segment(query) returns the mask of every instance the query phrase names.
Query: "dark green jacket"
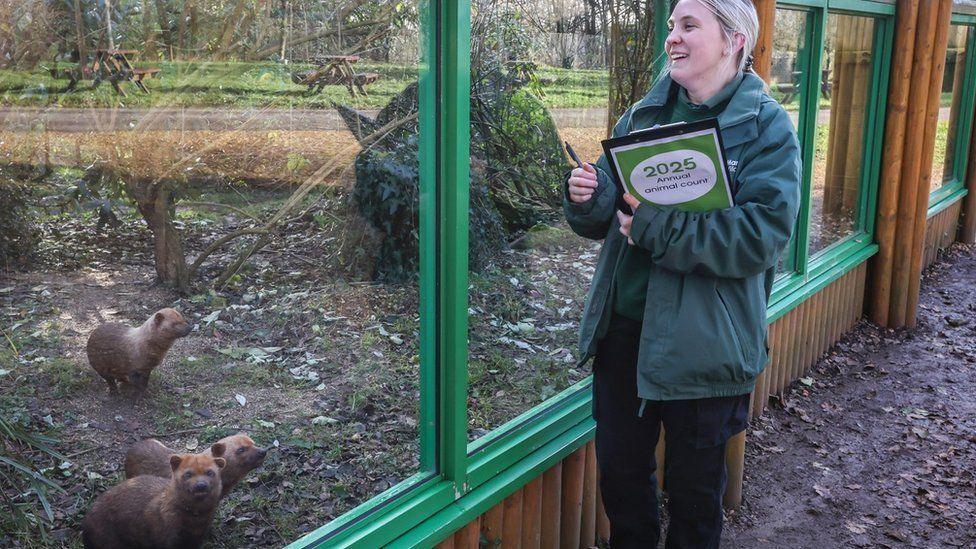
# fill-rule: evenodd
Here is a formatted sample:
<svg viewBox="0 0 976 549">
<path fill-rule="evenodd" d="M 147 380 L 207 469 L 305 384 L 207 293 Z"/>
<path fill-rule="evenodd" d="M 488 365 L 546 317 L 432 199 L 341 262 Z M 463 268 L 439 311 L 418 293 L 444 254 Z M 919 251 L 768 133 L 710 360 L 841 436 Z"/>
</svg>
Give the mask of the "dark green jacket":
<svg viewBox="0 0 976 549">
<path fill-rule="evenodd" d="M 718 117 L 732 179 L 734 207 L 710 212 L 684 212 L 642 204 L 634 216 L 631 232 L 635 244 L 651 252 L 651 262 L 638 359 L 638 397 L 650 400 L 670 400 L 740 395 L 751 392 L 768 359 L 766 341 L 766 310 L 778 259 L 790 239 L 798 211 L 801 174 L 799 144 L 788 114 L 764 90 L 762 79 L 748 72 L 724 111 Z M 587 203 L 573 204 L 564 193 L 564 213 L 575 233 L 591 239 L 605 239 L 588 295 L 580 327 L 580 363 L 595 355 L 597 343 L 605 334 L 612 306 L 612 277 L 627 240 L 620 234 L 614 207 L 617 193 L 604 156 L 596 163 L 599 186 Z M 614 137 L 653 126 L 666 103 L 675 100 L 677 85 L 666 75 L 642 100 L 627 110 L 615 126 Z"/>
</svg>

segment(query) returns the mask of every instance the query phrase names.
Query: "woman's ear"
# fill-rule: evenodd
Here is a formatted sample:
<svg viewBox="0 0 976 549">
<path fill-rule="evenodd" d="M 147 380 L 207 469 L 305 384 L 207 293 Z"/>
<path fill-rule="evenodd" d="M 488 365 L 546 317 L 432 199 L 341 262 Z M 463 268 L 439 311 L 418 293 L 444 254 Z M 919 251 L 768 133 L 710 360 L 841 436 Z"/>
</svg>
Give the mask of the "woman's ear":
<svg viewBox="0 0 976 549">
<path fill-rule="evenodd" d="M 744 34 L 740 32 L 734 32 L 732 36 L 733 49 L 733 53 L 734 53 L 740 50 L 744 50 L 746 39 Z M 748 55 L 752 52 L 744 52 L 743 55 Z"/>
</svg>

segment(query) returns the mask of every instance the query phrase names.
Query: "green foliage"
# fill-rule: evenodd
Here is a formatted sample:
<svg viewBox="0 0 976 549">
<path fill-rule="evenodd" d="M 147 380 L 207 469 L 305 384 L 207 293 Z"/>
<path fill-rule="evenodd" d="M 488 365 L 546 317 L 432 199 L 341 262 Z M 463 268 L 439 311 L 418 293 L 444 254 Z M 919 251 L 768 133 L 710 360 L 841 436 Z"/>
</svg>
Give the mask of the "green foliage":
<svg viewBox="0 0 976 549">
<path fill-rule="evenodd" d="M 13 266 L 26 264 L 39 241 L 39 237 L 30 208 L 30 201 L 33 195 L 31 188 L 28 183 L 19 180 L 5 175 L 0 175 L 0 269 L 5 269 Z"/>
<path fill-rule="evenodd" d="M 560 199 L 559 188 L 563 173 L 567 168 L 556 127 L 546 108 L 539 100 L 524 89 L 518 89 L 510 92 L 493 93 L 486 102 L 484 97 L 476 97 L 478 109 L 472 108 L 472 115 L 479 137 L 472 139 L 473 144 L 479 147 L 486 162 L 487 175 L 491 183 L 492 198 L 504 221 L 506 230 L 512 233 L 527 229 L 542 219 L 541 211 L 557 207 Z"/>
<path fill-rule="evenodd" d="M 549 213 L 554 213 L 560 199 L 558 185 L 566 167 L 555 126 L 544 105 L 499 72 L 476 75 L 482 87 L 476 87 L 471 100 L 472 123 L 471 146 L 472 150 L 469 219 L 469 263 L 473 269 L 483 265 L 493 251 L 504 247 L 512 234 L 528 229 Z M 397 128 L 360 153 L 356 160 L 356 183 L 352 195 L 353 202 L 362 214 L 384 237 L 378 251 L 374 276 L 381 280 L 404 280 L 416 275 L 419 262 L 419 196 L 418 125 L 414 122 Z M 372 120 L 356 118 L 354 113 L 340 109 L 350 128 L 360 139 L 376 129 L 417 111 L 417 86 L 412 83 Z"/>
<path fill-rule="evenodd" d="M 50 492 L 63 492 L 62 488 L 44 474 L 38 463 L 53 458 L 63 462 L 67 459 L 53 448 L 57 440 L 40 433 L 34 428 L 26 414 L 13 406 L 10 400 L 5 399 L 0 405 L 0 483 L 1 505 L 8 511 L 0 514 L 0 530 L 7 532 L 25 529 L 39 529 L 42 533 L 55 517 L 49 498 Z"/>
</svg>

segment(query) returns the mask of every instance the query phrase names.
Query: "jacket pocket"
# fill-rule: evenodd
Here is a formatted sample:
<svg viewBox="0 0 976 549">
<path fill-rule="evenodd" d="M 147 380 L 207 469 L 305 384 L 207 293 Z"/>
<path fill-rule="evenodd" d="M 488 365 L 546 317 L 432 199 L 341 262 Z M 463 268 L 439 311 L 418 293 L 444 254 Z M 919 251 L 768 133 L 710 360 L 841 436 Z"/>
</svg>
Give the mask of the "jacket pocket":
<svg viewBox="0 0 976 549">
<path fill-rule="evenodd" d="M 739 352 L 741 358 L 746 359 L 747 355 L 744 344 L 745 342 L 740 323 L 736 319 L 731 310 L 728 302 L 720 289 L 720 283 L 716 282 L 715 291 L 726 318 L 728 320 L 734 340 L 735 345 Z"/>
</svg>

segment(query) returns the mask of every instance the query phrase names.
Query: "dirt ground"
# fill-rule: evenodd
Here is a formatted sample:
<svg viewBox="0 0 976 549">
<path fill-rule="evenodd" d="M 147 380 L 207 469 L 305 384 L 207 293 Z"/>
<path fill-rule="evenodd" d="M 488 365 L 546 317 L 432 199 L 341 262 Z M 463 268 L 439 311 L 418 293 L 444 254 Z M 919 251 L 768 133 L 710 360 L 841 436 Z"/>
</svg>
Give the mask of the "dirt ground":
<svg viewBox="0 0 976 549">
<path fill-rule="evenodd" d="M 722 542 L 725 547 L 829 548 L 838 547 L 976 547 L 976 404 L 971 396 L 976 392 L 976 247 L 956 246 L 924 275 L 917 329 L 888 331 L 864 321 L 828 352 L 802 382 L 797 383 L 747 430 L 743 507 L 729 515 Z"/>
</svg>

